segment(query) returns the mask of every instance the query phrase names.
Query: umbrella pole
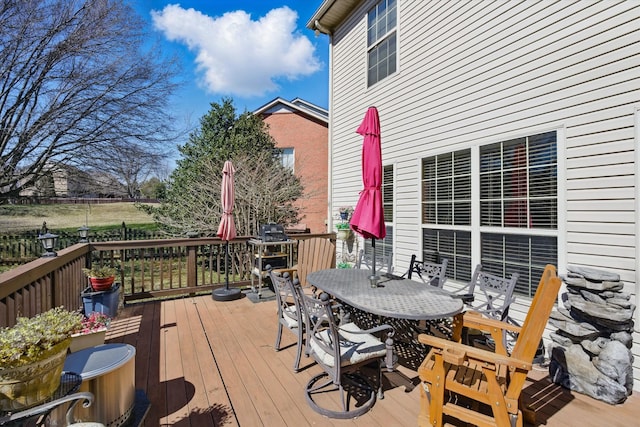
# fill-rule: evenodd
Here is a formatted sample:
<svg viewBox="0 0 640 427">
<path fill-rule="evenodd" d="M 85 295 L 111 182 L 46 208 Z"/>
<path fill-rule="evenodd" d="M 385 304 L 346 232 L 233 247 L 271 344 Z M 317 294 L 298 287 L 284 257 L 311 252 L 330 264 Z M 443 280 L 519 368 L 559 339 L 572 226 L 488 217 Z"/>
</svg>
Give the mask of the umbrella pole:
<svg viewBox="0 0 640 427">
<path fill-rule="evenodd" d="M 225 247 L 225 288 L 228 292 L 229 286 L 229 273 L 228 269 L 229 253 L 229 242 L 227 239 Z"/>
<path fill-rule="evenodd" d="M 214 300 L 219 301 L 229 301 L 237 299 L 242 296 L 240 288 L 229 288 L 229 268 L 228 264 L 229 258 L 229 242 L 227 239 L 225 246 L 225 284 L 224 288 L 220 288 L 216 289 L 212 292 L 212 296 Z"/>
<path fill-rule="evenodd" d="M 380 276 L 376 274 L 376 259 L 375 238 L 372 238 L 372 274 L 369 278 L 372 287 L 377 287 L 377 283 L 380 278 Z"/>
</svg>

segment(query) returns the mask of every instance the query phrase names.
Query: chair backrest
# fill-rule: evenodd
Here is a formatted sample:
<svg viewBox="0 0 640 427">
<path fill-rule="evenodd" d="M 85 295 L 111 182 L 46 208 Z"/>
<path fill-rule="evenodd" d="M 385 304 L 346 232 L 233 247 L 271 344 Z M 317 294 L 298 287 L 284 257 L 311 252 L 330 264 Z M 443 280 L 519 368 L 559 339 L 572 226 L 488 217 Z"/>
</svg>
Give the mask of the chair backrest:
<svg viewBox="0 0 640 427">
<path fill-rule="evenodd" d="M 270 269 L 269 273 L 270 277 L 276 297 L 278 308 L 278 318 L 285 326 L 290 325 L 296 325 L 298 328 L 302 323 L 302 318 L 301 311 L 297 308 L 300 304 L 299 295 L 295 290 L 290 277 L 289 273 L 280 274 Z"/>
<path fill-rule="evenodd" d="M 306 280 L 307 275 L 312 272 L 325 269 L 335 268 L 336 264 L 336 249 L 335 242 L 325 238 L 312 238 L 308 239 L 301 239 L 298 244 L 297 276 L 301 286 L 305 287 L 309 286 Z"/>
<path fill-rule="evenodd" d="M 443 258 L 441 263 L 434 263 L 416 260 L 418 259 L 414 253 L 411 258 L 410 266 L 407 274 L 407 278 L 410 279 L 420 278 L 424 282 L 442 288 L 446 280 L 446 270 L 448 262 L 447 258 Z"/>
<path fill-rule="evenodd" d="M 305 323 L 307 328 L 307 354 L 312 355 L 318 364 L 335 379 L 339 377 L 340 373 L 340 339 L 337 327 L 337 321 L 331 307 L 331 301 L 329 297 L 325 292 L 321 293 L 319 298 L 299 291 L 299 296 Z M 326 357 L 317 357 L 322 354 Z"/>
<path fill-rule="evenodd" d="M 558 278 L 555 266 L 551 265 L 546 265 L 540 280 L 535 294 L 513 350 L 510 356 L 526 361 L 532 361 L 536 354 L 545 327 L 555 304 L 562 281 Z"/>
<path fill-rule="evenodd" d="M 392 273 L 393 269 L 392 263 L 393 259 L 393 254 L 389 250 L 384 254 L 376 254 L 375 263 L 376 271 L 383 271 L 387 273 Z M 373 253 L 366 253 L 362 248 L 359 252 L 358 258 L 356 264 L 356 268 L 364 268 L 373 269 Z"/>
<path fill-rule="evenodd" d="M 478 311 L 488 316 L 501 320 L 506 320 L 510 304 L 514 301 L 513 293 L 519 276 L 519 273 L 513 273 L 508 279 L 483 271 L 481 264 L 477 264 L 471 281 L 466 288 L 469 294 L 473 294 L 474 298 L 474 302 L 470 304 L 474 311 Z"/>
</svg>

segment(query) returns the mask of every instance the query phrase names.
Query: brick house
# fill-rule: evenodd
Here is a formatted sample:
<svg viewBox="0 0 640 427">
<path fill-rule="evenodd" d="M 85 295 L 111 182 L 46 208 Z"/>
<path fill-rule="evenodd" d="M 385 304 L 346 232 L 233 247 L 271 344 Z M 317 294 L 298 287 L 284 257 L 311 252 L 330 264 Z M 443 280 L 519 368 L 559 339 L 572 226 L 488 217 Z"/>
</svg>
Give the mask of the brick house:
<svg viewBox="0 0 640 427">
<path fill-rule="evenodd" d="M 276 146 L 282 150 L 282 159 L 284 164 L 292 168 L 294 172 L 301 180 L 304 187 L 304 196 L 296 202 L 303 215 L 300 222 L 300 228 L 307 228 L 313 233 L 325 233 L 327 228 L 328 202 L 328 111 L 298 98 L 291 101 L 287 101 L 281 98 L 276 98 L 254 111 L 254 114 L 259 115 L 269 127 L 269 132 L 276 142 Z"/>
</svg>

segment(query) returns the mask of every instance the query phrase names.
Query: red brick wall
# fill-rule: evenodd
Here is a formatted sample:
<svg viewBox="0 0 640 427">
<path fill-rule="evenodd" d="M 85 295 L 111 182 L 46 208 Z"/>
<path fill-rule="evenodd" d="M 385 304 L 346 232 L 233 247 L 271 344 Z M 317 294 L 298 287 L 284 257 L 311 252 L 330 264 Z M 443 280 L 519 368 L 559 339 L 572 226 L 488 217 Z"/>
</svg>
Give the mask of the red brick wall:
<svg viewBox="0 0 640 427">
<path fill-rule="evenodd" d="M 328 169 L 328 124 L 319 121 L 315 121 L 297 113 L 277 113 L 263 116 L 263 120 L 269 125 L 269 132 L 276 141 L 276 146 L 280 148 L 293 148 L 295 157 L 294 173 L 301 179 L 304 188 L 305 196 L 297 202 L 302 214 L 301 223 L 305 223 L 312 233 L 321 233 L 326 232 L 327 209 L 328 203 L 328 181 L 327 177 Z"/>
</svg>

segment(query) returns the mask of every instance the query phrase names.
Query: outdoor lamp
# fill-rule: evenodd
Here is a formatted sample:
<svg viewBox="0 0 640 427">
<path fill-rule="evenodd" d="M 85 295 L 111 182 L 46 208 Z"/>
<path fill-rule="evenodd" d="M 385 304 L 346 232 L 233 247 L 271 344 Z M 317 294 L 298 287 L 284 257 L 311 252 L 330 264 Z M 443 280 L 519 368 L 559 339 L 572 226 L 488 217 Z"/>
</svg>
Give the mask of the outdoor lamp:
<svg viewBox="0 0 640 427">
<path fill-rule="evenodd" d="M 78 228 L 77 230 L 79 234 L 80 239 L 79 242 L 82 243 L 87 243 L 88 241 L 88 231 L 91 229 L 84 225 L 83 226 Z"/>
<path fill-rule="evenodd" d="M 42 255 L 42 257 L 54 257 L 58 255 L 54 250 L 58 239 L 58 235 L 52 234 L 48 232 L 45 234 L 41 234 L 37 237 L 41 242 L 45 251 Z"/>
</svg>

